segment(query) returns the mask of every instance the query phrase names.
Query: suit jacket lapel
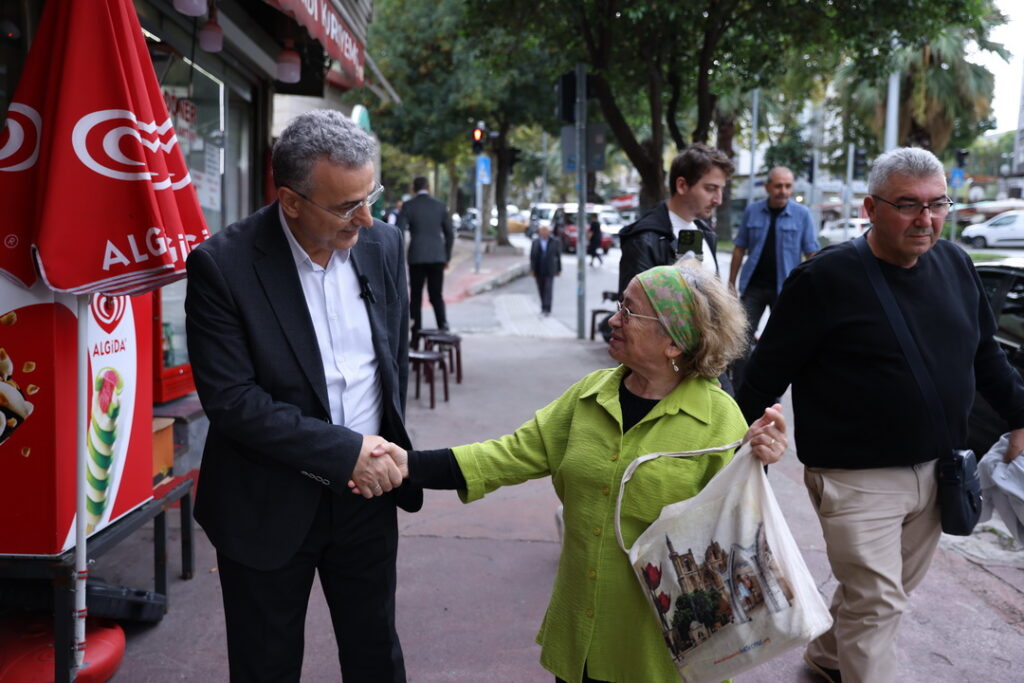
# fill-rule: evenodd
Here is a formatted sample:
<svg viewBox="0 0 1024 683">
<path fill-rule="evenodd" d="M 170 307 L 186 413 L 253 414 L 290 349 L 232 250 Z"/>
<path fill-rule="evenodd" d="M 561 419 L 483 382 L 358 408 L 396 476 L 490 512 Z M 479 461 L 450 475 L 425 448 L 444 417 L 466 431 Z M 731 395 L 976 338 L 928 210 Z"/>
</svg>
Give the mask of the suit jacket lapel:
<svg viewBox="0 0 1024 683">
<path fill-rule="evenodd" d="M 350 253 L 354 269 L 359 280 L 361 290 L 367 287 L 372 296 L 367 295 L 363 296 L 369 318 L 374 349 L 380 362 L 389 357 L 387 325 L 385 320 L 386 302 L 386 287 L 382 267 L 383 259 L 379 244 L 369 241 L 365 232 Z"/>
<path fill-rule="evenodd" d="M 282 231 L 277 210 L 267 212 L 272 218 L 257 228 L 262 232 L 255 240 L 257 254 L 253 266 L 267 298 L 280 324 L 286 340 L 327 415 L 331 415 L 327 393 L 325 375 L 315 333 L 290 247 Z"/>
</svg>

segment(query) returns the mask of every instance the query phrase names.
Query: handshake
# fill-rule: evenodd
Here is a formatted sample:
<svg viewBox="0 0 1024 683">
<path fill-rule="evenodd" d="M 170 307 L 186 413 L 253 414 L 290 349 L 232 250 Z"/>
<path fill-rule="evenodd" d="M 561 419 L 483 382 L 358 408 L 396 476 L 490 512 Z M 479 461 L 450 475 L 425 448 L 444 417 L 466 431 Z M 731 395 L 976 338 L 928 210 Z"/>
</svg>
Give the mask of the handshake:
<svg viewBox="0 0 1024 683">
<path fill-rule="evenodd" d="M 364 434 L 362 448 L 348 484 L 353 493 L 360 495 L 367 499 L 381 495 L 398 487 L 409 475 L 407 450 L 379 436 Z"/>
</svg>

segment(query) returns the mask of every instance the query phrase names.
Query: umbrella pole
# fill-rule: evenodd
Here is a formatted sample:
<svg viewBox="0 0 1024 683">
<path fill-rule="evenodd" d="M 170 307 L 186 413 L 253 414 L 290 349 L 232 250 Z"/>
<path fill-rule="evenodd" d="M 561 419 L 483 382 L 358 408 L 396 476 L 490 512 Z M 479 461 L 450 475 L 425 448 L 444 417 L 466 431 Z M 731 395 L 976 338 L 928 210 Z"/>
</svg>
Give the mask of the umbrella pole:
<svg viewBox="0 0 1024 683">
<path fill-rule="evenodd" d="M 77 402 L 76 459 L 76 525 L 74 605 L 75 626 L 74 631 L 74 644 L 75 668 L 80 669 L 84 663 L 86 624 L 87 547 L 86 532 L 87 510 L 86 506 L 88 421 L 87 412 L 90 393 L 88 373 L 88 322 L 90 295 L 80 295 L 76 297 L 77 309 L 77 376 L 78 398 Z"/>
</svg>

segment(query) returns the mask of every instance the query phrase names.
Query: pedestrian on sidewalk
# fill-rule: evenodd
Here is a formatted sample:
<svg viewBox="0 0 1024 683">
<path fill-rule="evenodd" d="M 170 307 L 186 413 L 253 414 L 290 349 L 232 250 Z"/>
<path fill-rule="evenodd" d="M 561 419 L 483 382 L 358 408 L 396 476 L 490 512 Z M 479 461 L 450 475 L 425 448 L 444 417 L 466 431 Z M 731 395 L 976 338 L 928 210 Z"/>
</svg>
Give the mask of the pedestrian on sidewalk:
<svg viewBox="0 0 1024 683">
<path fill-rule="evenodd" d="M 694 261 L 690 265 L 657 267 L 639 275 L 630 283 L 612 324 L 615 331 L 609 353 L 621 365 L 587 375 L 513 433 L 496 440 L 442 450 L 407 453 L 395 445 L 375 450 L 383 456 L 387 451 L 412 484 L 456 490 L 465 502 L 476 500 L 500 487 L 548 476 L 565 508 L 565 539 L 549 607 L 537 639 L 542 647 L 541 664 L 561 681 L 633 681 L 675 683 L 680 679 L 660 628 L 627 559 L 609 534 L 619 483 L 628 464 L 645 453 L 708 448 L 730 444 L 747 434 L 756 455 L 767 463 L 779 459 L 787 443 L 781 405 L 767 409 L 749 430 L 735 402 L 719 387 L 715 377 L 741 352 L 745 338 L 745 317 L 738 301 L 714 275 L 706 272 Z M 670 462 L 658 461 L 636 471 L 630 482 L 644 492 L 622 508 L 622 532 L 629 544 L 657 518 L 663 506 L 695 494 L 733 457 L 730 450 Z"/>
<path fill-rule="evenodd" d="M 603 259 L 600 253 L 602 234 L 600 223 L 595 215 L 590 222 L 588 232 L 588 242 L 587 253 L 590 257 L 590 266 L 594 266 L 595 259 L 603 265 Z"/>
<path fill-rule="evenodd" d="M 541 314 L 547 316 L 551 313 L 554 277 L 561 275 L 561 244 L 559 240 L 552 239 L 550 235 L 550 228 L 546 225 L 541 225 L 538 230 L 538 235 L 531 244 L 530 263 L 531 273 L 536 281 L 541 302 Z"/>
<path fill-rule="evenodd" d="M 1024 383 L 994 340 L 995 322 L 980 280 L 967 253 L 939 237 L 950 206 L 943 165 L 930 151 L 900 147 L 878 157 L 871 170 L 864 204 L 873 225 L 864 237 L 828 248 L 796 267 L 787 279 L 764 332 L 750 360 L 737 400 L 748 419 L 792 385 L 798 458 L 806 466 L 804 480 L 820 521 L 832 571 L 839 584 L 832 601 L 833 628 L 809 645 L 804 661 L 826 681 L 885 683 L 898 681 L 897 630 L 910 593 L 924 578 L 941 534 L 936 475 L 936 460 L 963 444 L 976 388 L 1012 427 L 1006 459 L 1016 458 L 1024 447 Z M 860 251 L 866 244 L 915 340 L 946 414 L 933 416 L 874 289 Z M 934 426 L 936 418 L 946 423 L 952 443 Z"/>
<path fill-rule="evenodd" d="M 437 329 L 449 330 L 443 296 L 444 273 L 451 258 L 454 236 L 450 215 L 444 203 L 430 196 L 427 178 L 421 176 L 414 179 L 413 184 L 414 197 L 403 203 L 402 209 L 398 217 L 398 227 L 408 231 L 410 236 L 408 255 L 410 291 L 410 310 L 413 334 L 422 328 L 422 315 L 421 311 L 424 283 L 427 287 L 428 297 L 434 312 Z"/>
<path fill-rule="evenodd" d="M 769 172 L 765 185 L 768 198 L 748 205 L 735 238 L 729 277 L 730 288 L 739 293 L 747 315 L 749 336 L 748 353 L 752 350 L 756 332 L 766 308 L 773 311 L 784 281 L 793 268 L 801 262 L 801 257 L 810 258 L 820 249 L 810 211 L 801 204 L 790 201 L 794 179 L 790 169 L 779 165 Z M 732 379 L 735 387 L 741 386 L 746 357 L 733 364 Z M 749 258 L 743 261 L 749 250 Z M 737 275 L 740 284 L 737 291 Z"/>
<path fill-rule="evenodd" d="M 398 540 L 396 505 L 413 512 L 422 505 L 422 491 L 409 486 L 372 500 L 349 495 L 345 482 L 353 479 L 368 491 L 383 494 L 402 481 L 398 470 L 368 453 L 385 439 L 409 444 L 403 423 L 408 369 L 407 301 L 402 236 L 397 229 L 371 217 L 370 207 L 384 190 L 375 180 L 376 141 L 348 118 L 333 110 L 312 110 L 291 121 L 273 148 L 272 165 L 278 200 L 195 247 L 187 259 L 186 325 L 191 362 L 198 394 L 210 423 L 200 471 L 194 515 L 215 547 L 225 618 L 231 681 L 298 681 L 302 670 L 305 614 L 314 577 L 317 573 L 329 607 L 339 650 L 341 675 L 345 680 L 405 682 L 404 660 L 395 628 L 396 553 Z"/>
</svg>

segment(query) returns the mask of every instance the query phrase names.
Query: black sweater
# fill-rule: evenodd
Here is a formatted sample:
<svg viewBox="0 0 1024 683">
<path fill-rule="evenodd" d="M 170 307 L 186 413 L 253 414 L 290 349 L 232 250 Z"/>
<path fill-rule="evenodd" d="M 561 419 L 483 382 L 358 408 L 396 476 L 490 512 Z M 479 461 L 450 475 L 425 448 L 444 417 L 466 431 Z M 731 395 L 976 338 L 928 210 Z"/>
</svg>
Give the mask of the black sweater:
<svg viewBox="0 0 1024 683">
<path fill-rule="evenodd" d="M 749 422 L 760 416 L 764 409 L 792 383 L 795 418 L 794 433 L 799 459 L 808 466 L 850 469 L 913 465 L 946 454 L 950 447 L 946 433 L 937 429 L 852 241 L 827 249 L 794 269 L 785 282 L 776 307 L 748 365 L 738 401 Z M 878 260 L 935 384 L 945 410 L 944 421 L 957 448 L 963 445 L 976 387 L 1014 428 L 1024 427 L 1024 384 L 992 337 L 996 323 L 970 258 L 954 245 L 942 239 L 909 270 Z"/>
</svg>

